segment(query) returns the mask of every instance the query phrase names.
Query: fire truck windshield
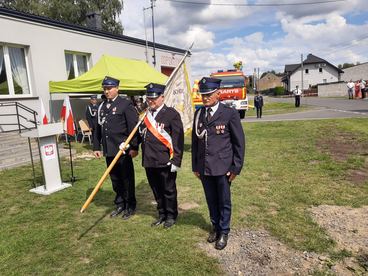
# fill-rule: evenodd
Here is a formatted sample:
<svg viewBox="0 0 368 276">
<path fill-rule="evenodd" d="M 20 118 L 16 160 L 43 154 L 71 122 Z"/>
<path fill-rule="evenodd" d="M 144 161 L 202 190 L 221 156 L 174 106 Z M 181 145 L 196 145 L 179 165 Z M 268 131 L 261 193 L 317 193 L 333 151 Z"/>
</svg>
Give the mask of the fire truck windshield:
<svg viewBox="0 0 368 276">
<path fill-rule="evenodd" d="M 244 77 L 240 76 L 216 76 L 216 78 L 221 79 L 220 89 L 221 88 L 228 88 L 243 87 L 245 86 Z"/>
</svg>

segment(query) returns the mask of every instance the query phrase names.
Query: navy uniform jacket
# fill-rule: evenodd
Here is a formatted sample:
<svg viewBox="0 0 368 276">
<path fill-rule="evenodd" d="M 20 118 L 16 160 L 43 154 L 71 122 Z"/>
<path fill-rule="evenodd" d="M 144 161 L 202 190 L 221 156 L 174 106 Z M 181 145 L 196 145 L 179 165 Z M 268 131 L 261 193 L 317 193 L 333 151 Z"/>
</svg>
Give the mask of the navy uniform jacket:
<svg viewBox="0 0 368 276">
<path fill-rule="evenodd" d="M 109 108 L 107 108 L 108 102 L 106 101 L 103 103 L 99 113 L 99 119 L 100 123 L 94 132 L 93 147 L 93 151 L 101 150 L 101 143 L 103 147 L 103 152 L 105 156 L 113 157 L 118 153 L 120 144 L 125 141 L 138 122 L 138 115 L 131 101 L 118 97 L 111 103 Z M 134 150 L 138 150 L 138 140 L 136 134 L 130 142 L 130 149 Z"/>
<path fill-rule="evenodd" d="M 231 172 L 237 175 L 240 174 L 244 161 L 245 147 L 245 137 L 238 112 L 234 109 L 219 103 L 218 108 L 207 125 L 205 119 L 206 114 L 205 107 L 203 107 L 195 112 L 192 136 L 192 168 L 193 172 L 198 172 L 202 175 L 215 176 L 225 175 L 227 172 Z M 200 139 L 195 132 L 200 133 L 204 130 L 208 132 Z M 198 129 L 195 129 L 196 125 L 196 119 L 200 110 L 201 112 L 198 122 Z"/>
<path fill-rule="evenodd" d="M 98 122 L 97 121 L 98 104 L 94 105 L 90 104 L 86 107 L 86 110 L 85 115 L 88 122 L 89 127 L 94 130 L 97 126 Z"/>
<path fill-rule="evenodd" d="M 263 107 L 263 98 L 260 94 L 259 96 L 255 96 L 254 99 L 254 106 L 260 108 L 258 107 Z"/>
<path fill-rule="evenodd" d="M 180 115 L 175 109 L 164 105 L 155 118 L 156 122 L 161 126 L 163 126 L 165 131 L 171 136 L 174 152 L 172 161 L 170 158 L 170 153 L 169 149 L 152 134 L 146 127 L 144 123 L 140 126 L 140 132 L 142 136 L 142 166 L 146 168 L 154 168 L 167 167 L 167 163 L 169 162 L 180 168 L 182 159 L 184 146 L 184 134 L 183 127 Z"/>
</svg>

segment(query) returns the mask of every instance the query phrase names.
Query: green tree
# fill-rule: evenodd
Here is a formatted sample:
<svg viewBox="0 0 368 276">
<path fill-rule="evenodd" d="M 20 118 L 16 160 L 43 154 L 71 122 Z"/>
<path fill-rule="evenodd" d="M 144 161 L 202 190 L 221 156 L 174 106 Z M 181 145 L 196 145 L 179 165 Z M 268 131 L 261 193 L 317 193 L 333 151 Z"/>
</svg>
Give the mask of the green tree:
<svg viewBox="0 0 368 276">
<path fill-rule="evenodd" d="M 123 1 L 119 0 L 2 0 L 0 2 L 0 6 L 7 8 L 14 9 L 19 11 L 33 14 L 47 17 L 69 23 L 84 26 L 86 26 L 86 15 L 91 12 L 95 12 L 101 14 L 102 30 L 116 34 L 123 34 L 123 26 L 119 20 L 119 16 L 123 8 Z"/>
</svg>

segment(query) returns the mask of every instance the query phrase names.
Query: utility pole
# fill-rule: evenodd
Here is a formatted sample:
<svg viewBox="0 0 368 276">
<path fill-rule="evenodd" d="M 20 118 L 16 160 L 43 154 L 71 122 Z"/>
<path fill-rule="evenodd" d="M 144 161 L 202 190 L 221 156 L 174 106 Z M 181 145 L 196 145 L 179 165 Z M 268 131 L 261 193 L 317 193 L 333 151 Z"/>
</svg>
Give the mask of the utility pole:
<svg viewBox="0 0 368 276">
<path fill-rule="evenodd" d="M 155 40 L 154 23 L 154 2 L 157 0 L 151 0 L 152 17 L 152 24 L 153 40 L 153 63 L 154 67 L 156 67 L 156 63 L 155 46 Z"/>
<path fill-rule="evenodd" d="M 256 68 L 254 68 L 253 77 L 253 90 L 255 93 L 256 89 Z"/>
<path fill-rule="evenodd" d="M 149 63 L 148 58 L 148 43 L 147 36 L 146 23 L 145 14 L 145 10 L 150 9 L 150 7 L 146 8 L 143 8 L 143 16 L 144 22 L 145 38 L 145 51 L 146 63 Z"/>
<path fill-rule="evenodd" d="M 257 73 L 257 91 L 259 91 L 259 66 L 257 69 L 258 72 Z"/>
<path fill-rule="evenodd" d="M 303 75 L 304 71 L 303 66 L 303 54 L 301 54 L 301 90 L 303 94 L 303 91 L 304 87 L 303 82 Z"/>
</svg>

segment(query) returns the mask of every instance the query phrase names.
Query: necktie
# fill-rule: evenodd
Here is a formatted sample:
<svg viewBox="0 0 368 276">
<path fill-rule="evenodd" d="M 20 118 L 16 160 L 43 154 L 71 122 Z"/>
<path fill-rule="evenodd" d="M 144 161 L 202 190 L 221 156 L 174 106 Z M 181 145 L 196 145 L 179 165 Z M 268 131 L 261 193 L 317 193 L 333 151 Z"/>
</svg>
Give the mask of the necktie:
<svg viewBox="0 0 368 276">
<path fill-rule="evenodd" d="M 212 111 L 211 107 L 210 106 L 207 110 L 206 118 L 206 122 L 208 123 L 212 117 L 211 113 Z"/>
<path fill-rule="evenodd" d="M 154 109 L 149 110 L 151 111 L 152 118 L 153 116 L 154 118 L 154 113 L 157 111 Z"/>
</svg>

